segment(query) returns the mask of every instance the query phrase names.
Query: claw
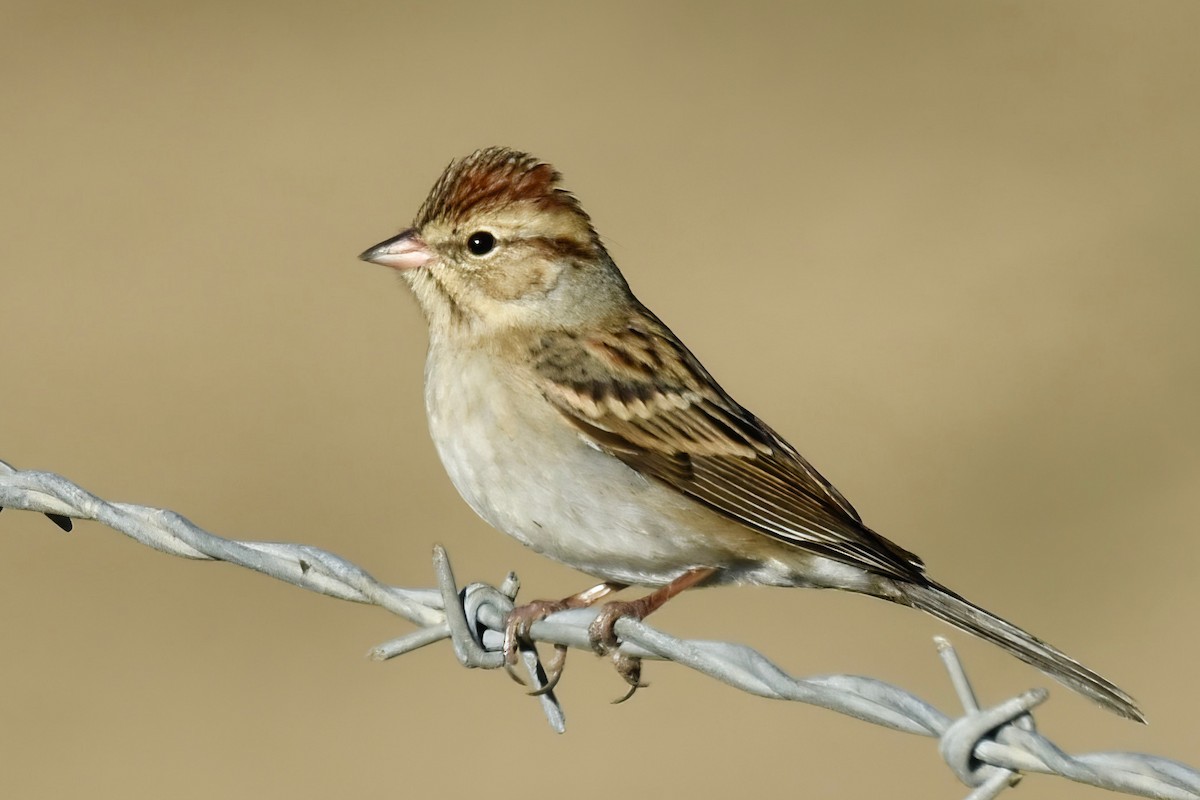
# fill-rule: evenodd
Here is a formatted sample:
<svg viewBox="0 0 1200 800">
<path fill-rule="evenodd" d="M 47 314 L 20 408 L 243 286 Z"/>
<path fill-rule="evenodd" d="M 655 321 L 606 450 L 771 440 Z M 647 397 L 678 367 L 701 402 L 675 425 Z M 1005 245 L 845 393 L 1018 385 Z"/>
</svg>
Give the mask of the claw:
<svg viewBox="0 0 1200 800">
<path fill-rule="evenodd" d="M 511 679 L 522 687 L 528 688 L 528 683 L 516 672 L 515 665 L 509 663 L 507 656 L 506 656 L 504 664 L 504 669 Z"/>
<path fill-rule="evenodd" d="M 639 688 L 644 688 L 649 685 L 641 681 L 641 675 L 642 659 L 623 654 L 618 651 L 613 653 L 612 659 L 617 672 L 630 687 L 628 691 L 621 697 L 612 701 L 612 704 L 620 704 L 630 699 Z"/>
<path fill-rule="evenodd" d="M 610 701 L 610 704 L 616 705 L 621 704 L 630 699 L 643 684 L 636 684 L 630 686 L 626 693 L 620 697 L 614 699 Z"/>
<path fill-rule="evenodd" d="M 568 647 L 557 643 L 554 647 L 555 652 L 551 661 L 543 665 L 547 678 L 546 684 L 539 688 L 527 693 L 531 696 L 540 696 L 553 691 L 563 675 Z"/>
<path fill-rule="evenodd" d="M 537 600 L 513 609 L 506 620 L 502 648 L 505 669 L 513 680 L 525 687 L 530 686 L 516 671 L 519 651 L 528 648 L 536 650 L 530 637 L 533 624 L 556 612 L 568 609 L 588 607 L 613 592 L 624 588 L 624 584 L 606 582 L 559 601 Z M 555 644 L 555 654 L 548 664 L 543 665 L 547 680 L 546 684 L 529 691 L 530 696 L 539 696 L 551 692 L 562 677 L 566 660 L 567 646 Z M 611 631 L 611 622 L 608 635 L 615 646 L 616 639 Z"/>
<path fill-rule="evenodd" d="M 636 602 L 615 601 L 605 604 L 589 626 L 588 633 L 590 643 L 593 650 L 599 655 L 606 655 L 614 651 L 619 645 L 619 640 L 615 632 L 615 623 L 623 617 L 642 618 Z"/>
<path fill-rule="evenodd" d="M 626 617 L 640 619 L 645 612 L 637 602 L 617 602 L 607 603 L 588 627 L 589 640 L 594 651 L 599 655 L 610 655 L 617 672 L 630 688 L 624 695 L 612 701 L 613 704 L 620 704 L 631 698 L 638 689 L 646 686 L 641 681 L 641 659 L 621 653 L 619 649 L 620 643 L 614 629 L 616 621 Z"/>
<path fill-rule="evenodd" d="M 532 625 L 553 613 L 566 607 L 562 601 L 552 601 L 538 600 L 515 608 L 510 612 L 506 621 L 502 650 L 504 657 L 504 666 L 510 677 L 519 684 L 525 687 L 530 686 L 516 671 L 519 651 L 525 647 L 532 647 L 530 636 Z M 561 674 L 561 665 L 564 659 L 556 656 L 557 674 L 551 678 L 549 688 L 543 686 L 533 691 L 537 694 L 543 694 L 551 690 Z"/>
<path fill-rule="evenodd" d="M 524 679 L 517 673 L 516 668 L 520 646 L 520 637 L 517 630 L 519 620 L 514 620 L 514 615 L 510 614 L 506 622 L 502 650 L 504 657 L 504 669 L 513 681 L 524 687 L 528 685 Z"/>
<path fill-rule="evenodd" d="M 617 671 L 630 687 L 626 694 L 613 702 L 622 703 L 629 699 L 637 690 L 646 685 L 641 682 L 641 660 L 618 652 L 620 643 L 615 632 L 615 623 L 625 616 L 639 621 L 659 608 L 667 601 L 682 591 L 706 581 L 718 571 L 716 567 L 696 567 L 686 572 L 650 594 L 633 601 L 618 601 L 606 603 L 589 626 L 588 633 L 592 649 L 599 655 L 611 655 Z"/>
</svg>

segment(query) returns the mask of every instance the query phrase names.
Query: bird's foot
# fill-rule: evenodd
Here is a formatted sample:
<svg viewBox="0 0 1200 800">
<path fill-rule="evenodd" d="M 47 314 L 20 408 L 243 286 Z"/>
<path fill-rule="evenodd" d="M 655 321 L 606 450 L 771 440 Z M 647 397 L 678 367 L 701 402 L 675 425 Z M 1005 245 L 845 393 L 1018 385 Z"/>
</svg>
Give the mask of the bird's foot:
<svg viewBox="0 0 1200 800">
<path fill-rule="evenodd" d="M 641 659 L 620 652 L 618 639 L 615 632 L 615 624 L 620 618 L 628 617 L 639 621 L 662 606 L 667 601 L 684 590 L 703 583 L 717 573 L 717 567 L 696 567 L 686 571 L 667 584 L 647 595 L 632 601 L 615 601 L 605 604 L 589 627 L 589 640 L 593 649 L 600 655 L 611 655 L 619 675 L 631 688 L 625 695 L 614 702 L 619 703 L 629 699 L 637 690 L 646 685 L 641 682 Z"/>
<path fill-rule="evenodd" d="M 534 647 L 531 637 L 532 625 L 554 613 L 569 609 L 589 607 L 613 592 L 625 588 L 625 584 L 614 582 L 605 582 L 558 601 L 538 600 L 516 607 L 510 612 L 506 622 L 503 644 L 504 664 L 506 670 L 512 678 L 523 686 L 528 686 L 516 673 L 515 669 L 520 649 Z M 545 694 L 553 690 L 562 676 L 567 650 L 566 645 L 556 644 L 554 656 L 549 662 L 543 665 L 547 676 L 546 684 L 530 692 L 534 696 Z"/>
<path fill-rule="evenodd" d="M 535 600 L 529 603 L 513 608 L 506 620 L 502 650 L 504 657 L 504 667 L 512 679 L 523 686 L 529 686 L 516 671 L 520 649 L 534 646 L 531 636 L 532 625 L 557 612 L 571 607 L 567 601 Z M 560 680 L 565 664 L 567 647 L 563 645 L 555 645 L 555 654 L 549 662 L 543 665 L 547 676 L 547 682 L 542 686 L 530 692 L 531 695 L 541 695 L 552 691 Z"/>
<path fill-rule="evenodd" d="M 593 649 L 600 655 L 610 655 L 617 672 L 630 688 L 624 695 L 612 701 L 615 704 L 625 702 L 639 689 L 648 685 L 641 681 L 642 659 L 619 652 L 620 643 L 614 629 L 617 621 L 622 618 L 640 619 L 647 613 L 646 602 L 636 601 L 616 601 L 608 603 L 602 607 L 599 613 L 589 626 L 589 640 Z"/>
<path fill-rule="evenodd" d="M 589 641 L 593 650 L 599 655 L 607 655 L 617 649 L 620 643 L 615 631 L 615 625 L 618 620 L 626 617 L 640 620 L 645 616 L 646 612 L 640 599 L 632 601 L 613 601 L 605 604 L 588 627 Z"/>
<path fill-rule="evenodd" d="M 642 658 L 622 654 L 619 650 L 613 652 L 612 659 L 617 672 L 629 687 L 626 693 L 620 697 L 612 700 L 612 704 L 620 704 L 631 698 L 639 688 L 644 688 L 650 684 L 641 681 Z"/>
</svg>

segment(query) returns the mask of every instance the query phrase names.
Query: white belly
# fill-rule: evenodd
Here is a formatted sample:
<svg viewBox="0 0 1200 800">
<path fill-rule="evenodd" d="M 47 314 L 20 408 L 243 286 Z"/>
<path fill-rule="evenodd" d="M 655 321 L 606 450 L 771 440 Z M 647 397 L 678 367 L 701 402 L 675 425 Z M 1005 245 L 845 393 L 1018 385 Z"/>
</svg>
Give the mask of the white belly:
<svg viewBox="0 0 1200 800">
<path fill-rule="evenodd" d="M 426 404 L 431 434 L 448 475 L 466 502 L 487 522 L 540 553 L 605 580 L 644 585 L 662 585 L 691 567 L 735 565 L 739 558 L 710 533 L 713 526 L 728 525 L 754 537 L 761 536 L 716 518 L 715 514 L 669 488 L 645 478 L 615 458 L 587 444 L 526 379 L 496 370 L 485 356 L 443 352 L 426 365 Z"/>
</svg>

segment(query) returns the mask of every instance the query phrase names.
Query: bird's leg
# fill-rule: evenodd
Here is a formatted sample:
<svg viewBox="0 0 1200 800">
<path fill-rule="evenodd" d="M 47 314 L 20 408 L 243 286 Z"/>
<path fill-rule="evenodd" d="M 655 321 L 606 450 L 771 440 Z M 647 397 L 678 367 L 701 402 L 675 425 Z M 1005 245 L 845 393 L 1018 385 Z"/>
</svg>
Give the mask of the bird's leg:
<svg viewBox="0 0 1200 800">
<path fill-rule="evenodd" d="M 641 659 L 620 653 L 619 644 L 614 628 L 617 621 L 625 616 L 641 620 L 681 592 L 703 582 L 717 572 L 716 567 L 703 567 L 690 570 L 650 594 L 631 601 L 615 601 L 607 603 L 589 626 L 589 636 L 593 649 L 600 655 L 612 654 L 617 671 L 631 688 L 625 695 L 614 702 L 619 703 L 629 699 L 637 689 L 643 686 L 640 680 Z"/>
<path fill-rule="evenodd" d="M 532 625 L 554 613 L 568 609 L 589 607 L 610 594 L 625 588 L 627 584 L 615 582 L 605 582 L 558 601 L 535 600 L 514 608 L 507 616 L 503 644 L 504 664 L 507 672 L 518 683 L 526 685 L 514 670 L 521 645 L 532 645 L 530 634 Z M 553 689 L 561 677 L 565 662 L 567 647 L 555 644 L 555 656 L 546 664 L 547 684 L 531 693 L 535 695 L 545 694 Z"/>
<path fill-rule="evenodd" d="M 702 582 L 717 572 L 717 567 L 703 567 L 691 569 L 653 592 L 635 600 L 629 601 L 615 601 L 607 603 L 589 626 L 589 637 L 593 647 L 600 656 L 606 654 L 618 646 L 619 642 L 615 634 L 614 627 L 617 620 L 623 617 L 631 617 L 640 620 L 657 610 L 669 600 L 681 592 Z"/>
</svg>

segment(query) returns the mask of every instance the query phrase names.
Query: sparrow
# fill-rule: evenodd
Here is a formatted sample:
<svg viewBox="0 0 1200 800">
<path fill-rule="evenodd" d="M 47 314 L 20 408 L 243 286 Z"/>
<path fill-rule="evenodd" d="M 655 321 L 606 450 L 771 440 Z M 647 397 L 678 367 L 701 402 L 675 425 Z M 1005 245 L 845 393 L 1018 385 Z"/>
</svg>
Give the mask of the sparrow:
<svg viewBox="0 0 1200 800">
<path fill-rule="evenodd" d="M 1047 643 L 969 601 L 929 577 L 921 559 L 868 527 L 847 499 L 778 433 L 731 397 L 676 335 L 634 296 L 576 197 L 561 186 L 561 173 L 527 153 L 491 146 L 448 164 L 407 229 L 361 253 L 360 259 L 396 269 L 411 290 L 428 322 L 429 342 L 424 375 L 428 427 L 444 468 L 461 496 L 482 519 L 537 552 L 600 579 L 603 583 L 560 601 L 534 601 L 512 611 L 505 634 L 505 657 L 512 662 L 532 623 L 559 609 L 590 606 L 628 585 L 654 589 L 638 600 L 606 603 L 588 630 L 598 651 L 615 653 L 614 623 L 622 616 L 644 617 L 690 587 L 739 584 L 840 589 L 876 597 L 923 611 L 996 645 L 1122 717 L 1145 721 L 1135 701 L 1123 690 Z M 622 672 L 635 689 L 638 671 L 626 662 Z"/>
</svg>

